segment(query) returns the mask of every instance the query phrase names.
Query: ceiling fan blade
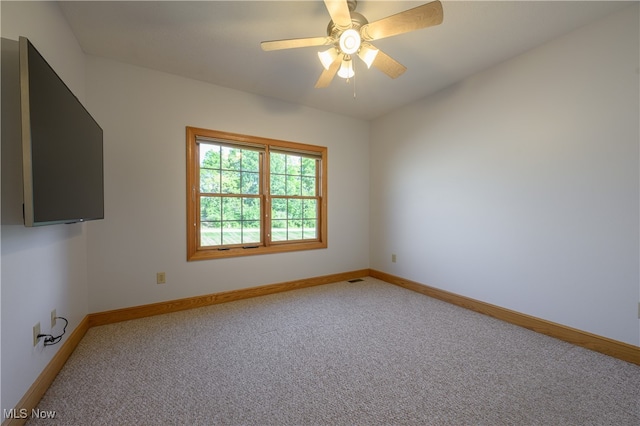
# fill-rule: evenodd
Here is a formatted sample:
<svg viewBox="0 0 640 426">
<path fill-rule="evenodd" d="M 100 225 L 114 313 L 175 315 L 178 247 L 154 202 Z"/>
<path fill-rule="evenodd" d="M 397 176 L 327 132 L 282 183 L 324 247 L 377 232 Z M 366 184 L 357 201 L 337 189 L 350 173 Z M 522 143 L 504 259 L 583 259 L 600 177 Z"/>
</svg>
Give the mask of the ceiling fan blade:
<svg viewBox="0 0 640 426">
<path fill-rule="evenodd" d="M 287 39 L 281 40 L 265 41 L 261 42 L 261 46 L 262 50 L 267 51 L 295 48 L 317 46 L 327 45 L 332 43 L 334 41 L 329 37 L 324 36 L 322 37 L 313 37 L 307 38 Z"/>
<path fill-rule="evenodd" d="M 383 52 L 379 50 L 375 59 L 371 65 L 375 67 L 393 79 L 397 78 L 405 72 L 407 68 Z"/>
<path fill-rule="evenodd" d="M 324 69 L 317 82 L 314 88 L 321 88 L 328 87 L 331 82 L 335 76 L 341 64 L 343 55 L 339 55 L 333 62 L 328 69 Z"/>
<path fill-rule="evenodd" d="M 328 11 L 331 18 L 336 26 L 341 29 L 346 29 L 351 28 L 352 24 L 351 17 L 348 5 L 346 0 L 324 0 L 325 5 Z"/>
<path fill-rule="evenodd" d="M 362 39 L 367 41 L 376 40 L 432 26 L 439 25 L 443 20 L 443 15 L 442 4 L 437 0 L 400 13 L 363 25 L 360 31 Z"/>
</svg>

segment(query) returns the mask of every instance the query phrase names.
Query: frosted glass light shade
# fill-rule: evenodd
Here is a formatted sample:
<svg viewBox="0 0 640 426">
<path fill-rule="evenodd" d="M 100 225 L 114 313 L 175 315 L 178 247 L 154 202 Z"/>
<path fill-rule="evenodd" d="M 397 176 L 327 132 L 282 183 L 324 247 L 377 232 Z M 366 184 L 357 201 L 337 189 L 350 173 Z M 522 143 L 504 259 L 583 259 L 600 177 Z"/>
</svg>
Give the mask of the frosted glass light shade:
<svg viewBox="0 0 640 426">
<path fill-rule="evenodd" d="M 352 61 L 349 57 L 349 59 L 344 59 L 338 72 L 338 76 L 342 78 L 349 78 L 353 77 L 355 73 L 354 73 Z"/>
<path fill-rule="evenodd" d="M 378 49 L 374 48 L 370 45 L 363 44 L 358 53 L 358 55 L 367 66 L 369 69 L 374 61 L 379 51 Z"/>
<path fill-rule="evenodd" d="M 334 62 L 338 55 L 336 49 L 333 47 L 325 51 L 319 52 L 318 51 L 318 56 L 323 66 L 326 70 L 328 70 L 331 64 Z"/>
</svg>

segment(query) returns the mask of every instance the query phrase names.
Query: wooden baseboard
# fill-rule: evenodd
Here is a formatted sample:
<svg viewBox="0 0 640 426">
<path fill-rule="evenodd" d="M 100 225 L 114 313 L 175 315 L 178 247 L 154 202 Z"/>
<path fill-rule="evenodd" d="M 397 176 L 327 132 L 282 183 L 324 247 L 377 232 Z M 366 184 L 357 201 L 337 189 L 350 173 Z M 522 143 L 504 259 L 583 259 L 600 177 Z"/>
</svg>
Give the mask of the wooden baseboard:
<svg viewBox="0 0 640 426">
<path fill-rule="evenodd" d="M 384 281 L 449 303 L 487 315 L 570 343 L 611 356 L 629 362 L 640 365 L 640 347 L 593 334 L 531 316 L 442 290 L 396 276 L 372 269 L 368 275 Z"/>
<path fill-rule="evenodd" d="M 44 369 L 19 402 L 15 408 L 15 413 L 24 413 L 28 417 L 32 415 L 32 409 L 36 408 L 40 400 L 77 346 L 84 336 L 89 328 L 89 324 L 88 317 L 85 317 L 64 342 L 58 351 Z M 29 418 L 9 418 L 2 423 L 2 426 L 8 426 L 23 425 Z"/>
<path fill-rule="evenodd" d="M 314 286 L 338 282 L 361 277 L 369 276 L 369 269 L 359 270 L 287 282 L 218 293 L 151 304 L 89 314 L 89 326 L 91 327 L 129 320 L 174 312 L 244 299 Z"/>
</svg>

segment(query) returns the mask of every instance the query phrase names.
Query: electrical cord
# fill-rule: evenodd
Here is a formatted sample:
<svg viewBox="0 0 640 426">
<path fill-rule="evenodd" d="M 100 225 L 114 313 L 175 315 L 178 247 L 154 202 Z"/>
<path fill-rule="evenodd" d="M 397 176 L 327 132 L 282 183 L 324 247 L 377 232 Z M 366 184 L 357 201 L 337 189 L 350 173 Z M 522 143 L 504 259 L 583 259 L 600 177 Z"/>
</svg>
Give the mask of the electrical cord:
<svg viewBox="0 0 640 426">
<path fill-rule="evenodd" d="M 54 336 L 49 334 L 38 334 L 37 338 L 45 337 L 44 338 L 44 346 L 49 346 L 54 345 L 58 343 L 62 340 L 63 335 L 66 333 L 66 329 L 68 325 L 68 321 L 66 318 L 62 317 L 55 317 L 55 319 L 61 319 L 65 321 L 65 324 L 62 332 L 63 333 L 58 336 Z"/>
</svg>

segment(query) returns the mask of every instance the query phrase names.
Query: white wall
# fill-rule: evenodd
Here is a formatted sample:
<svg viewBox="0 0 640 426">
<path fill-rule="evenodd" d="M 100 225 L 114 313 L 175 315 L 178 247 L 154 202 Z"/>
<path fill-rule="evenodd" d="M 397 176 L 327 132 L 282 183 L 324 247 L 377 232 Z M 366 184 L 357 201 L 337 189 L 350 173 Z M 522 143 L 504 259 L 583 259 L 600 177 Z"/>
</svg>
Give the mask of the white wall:
<svg viewBox="0 0 640 426">
<path fill-rule="evenodd" d="M 639 289 L 639 52 L 638 3 L 616 14 L 488 70 L 428 98 L 385 116 L 372 124 L 371 167 L 371 267 L 415 281 L 627 343 L 640 345 L 638 313 Z M 391 253 L 397 253 L 397 263 L 391 263 Z"/>
<path fill-rule="evenodd" d="M 70 323 L 66 333 L 72 332 L 88 312 L 87 266 L 85 224 L 59 225 L 40 228 L 24 228 L 22 220 L 22 164 L 19 119 L 19 96 L 17 74 L 17 40 L 20 35 L 28 37 L 81 101 L 85 98 L 84 55 L 55 3 L 51 2 L 0 2 L 2 31 L 2 156 L 1 299 L 1 372 L 1 409 L 11 409 L 16 405 L 59 348 L 55 346 L 32 348 L 32 327 L 40 321 L 42 333 L 50 333 L 50 311 L 57 308 L 57 315 L 66 317 Z"/>
<path fill-rule="evenodd" d="M 90 312 L 94 312 L 354 270 L 368 268 L 369 164 L 369 123 L 146 69 L 131 66 L 98 57 L 87 57 L 87 88 L 89 108 L 105 131 L 105 220 L 88 223 L 89 283 Z M 191 262 L 186 262 L 186 125 L 324 146 L 328 147 L 328 189 L 329 225 L 328 249 Z M 156 272 L 166 272 L 167 284 L 156 285 Z"/>
</svg>

